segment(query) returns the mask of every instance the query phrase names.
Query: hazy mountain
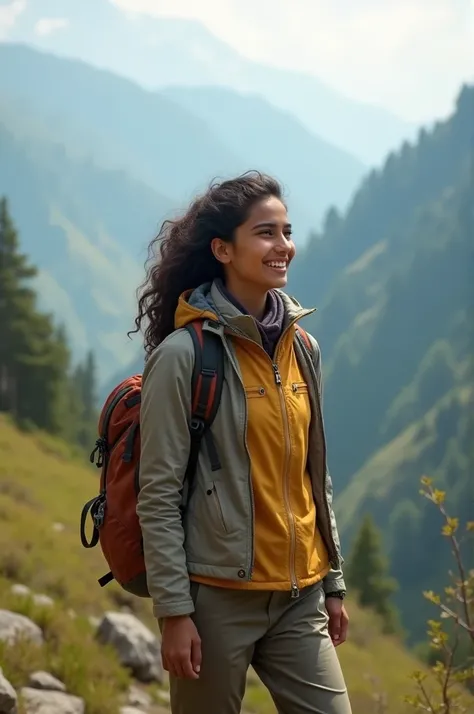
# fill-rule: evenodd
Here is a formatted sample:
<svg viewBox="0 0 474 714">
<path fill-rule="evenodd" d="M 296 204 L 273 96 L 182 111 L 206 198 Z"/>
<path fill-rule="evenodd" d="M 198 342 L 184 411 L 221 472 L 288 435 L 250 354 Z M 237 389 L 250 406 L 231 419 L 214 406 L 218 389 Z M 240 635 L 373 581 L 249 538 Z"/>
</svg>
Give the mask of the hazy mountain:
<svg viewBox="0 0 474 714">
<path fill-rule="evenodd" d="M 298 116 L 310 131 L 356 155 L 365 163 L 380 162 L 389 151 L 414 133 L 414 127 L 383 108 L 349 99 L 325 84 L 321 77 L 279 69 L 249 61 L 216 37 L 198 22 L 178 19 L 159 19 L 141 15 L 131 16 L 125 14 L 107 0 L 36 0 L 29 3 L 10 35 L 13 41 L 27 42 L 43 49 L 65 56 L 80 58 L 99 67 L 106 68 L 151 88 L 174 85 L 187 86 L 215 85 L 258 94 L 275 105 Z M 48 34 L 38 34 L 37 22 L 45 18 L 63 19 L 65 26 Z"/>
<path fill-rule="evenodd" d="M 190 113 L 200 118 L 213 130 L 213 134 L 227 146 L 236 146 L 240 155 L 247 166 L 255 165 L 284 179 L 293 215 L 295 207 L 304 206 L 305 212 L 312 216 L 321 216 L 334 201 L 334 196 L 351 196 L 363 175 L 359 161 L 352 159 L 344 152 L 313 135 L 289 113 L 277 110 L 265 101 L 255 96 L 244 95 L 222 88 L 171 88 L 160 93 L 181 105 Z M 298 229 L 296 235 L 299 241 Z"/>
<path fill-rule="evenodd" d="M 196 192 L 204 189 L 209 181 L 257 168 L 275 173 L 290 190 L 290 205 L 297 235 L 302 243 L 312 228 L 318 225 L 329 203 L 345 206 L 364 172 L 364 167 L 358 160 L 312 135 L 293 117 L 274 108 L 265 101 L 218 89 L 211 91 L 222 117 L 228 118 L 228 128 L 218 132 L 214 121 L 192 101 L 188 102 L 180 92 L 180 102 L 164 93 L 150 92 L 127 80 L 77 61 L 61 59 L 21 46 L 0 44 L 0 92 L 34 105 L 29 121 L 55 127 L 56 138 L 71 145 L 76 152 L 89 153 L 102 166 L 124 169 L 174 200 L 176 207 L 187 203 Z M 245 141 L 236 140 L 240 116 Z M 248 111 L 252 117 L 251 124 L 244 118 Z"/>
</svg>

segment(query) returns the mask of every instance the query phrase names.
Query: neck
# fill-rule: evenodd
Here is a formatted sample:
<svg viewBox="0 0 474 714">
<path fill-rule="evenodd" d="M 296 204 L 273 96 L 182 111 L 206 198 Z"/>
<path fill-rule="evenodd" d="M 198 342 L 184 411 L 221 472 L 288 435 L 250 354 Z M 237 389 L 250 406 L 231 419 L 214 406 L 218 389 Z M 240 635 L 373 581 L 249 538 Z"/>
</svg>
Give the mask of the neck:
<svg viewBox="0 0 474 714">
<path fill-rule="evenodd" d="M 247 284 L 243 285 L 238 280 L 230 278 L 226 282 L 226 288 L 245 309 L 251 315 L 260 321 L 264 318 L 267 299 L 268 291 L 262 291 L 261 289 L 253 288 Z"/>
</svg>

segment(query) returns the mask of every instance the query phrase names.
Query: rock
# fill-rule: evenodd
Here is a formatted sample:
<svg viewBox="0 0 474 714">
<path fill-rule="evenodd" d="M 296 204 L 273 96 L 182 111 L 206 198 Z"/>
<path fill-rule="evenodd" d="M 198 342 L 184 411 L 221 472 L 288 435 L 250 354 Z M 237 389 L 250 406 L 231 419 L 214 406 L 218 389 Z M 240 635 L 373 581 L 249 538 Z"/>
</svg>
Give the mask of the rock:
<svg viewBox="0 0 474 714">
<path fill-rule="evenodd" d="M 54 600 L 46 594 L 40 594 L 32 593 L 31 589 L 25 585 L 21 584 L 14 584 L 11 588 L 11 592 L 16 595 L 22 597 L 31 597 L 35 605 L 42 607 L 43 605 L 48 607 L 54 605 Z"/>
<path fill-rule="evenodd" d="M 44 671 L 38 671 L 31 674 L 29 681 L 29 686 L 36 689 L 65 692 L 67 687 L 59 680 L 49 673 Z"/>
<path fill-rule="evenodd" d="M 62 692 L 41 690 L 27 687 L 20 690 L 26 714 L 85 714 L 85 706 L 84 702 L 81 698 L 68 694 Z"/>
<path fill-rule="evenodd" d="M 131 707 L 135 707 L 142 708 L 146 709 L 150 707 L 152 703 L 152 697 L 145 691 L 134 685 L 131 685 L 128 696 L 128 702 Z"/>
<path fill-rule="evenodd" d="M 164 703 L 170 703 L 170 695 L 169 691 L 165 690 L 161 690 L 157 692 L 157 697 Z"/>
<path fill-rule="evenodd" d="M 45 594 L 33 594 L 33 600 L 34 604 L 40 607 L 50 607 L 54 605 L 54 601 L 52 598 Z"/>
<path fill-rule="evenodd" d="M 97 631 L 97 640 L 103 644 L 111 645 L 116 651 L 122 665 L 129 668 L 138 680 L 144 682 L 156 681 L 161 683 L 163 676 L 160 648 L 160 644 L 157 637 L 139 620 L 133 615 L 127 613 L 109 612 L 104 615 Z"/>
<path fill-rule="evenodd" d="M 20 637 L 26 638 L 38 645 L 42 645 L 44 640 L 41 629 L 31 620 L 23 615 L 6 610 L 0 609 L 0 641 L 12 643 Z"/>
<path fill-rule="evenodd" d="M 23 584 L 13 584 L 11 587 L 11 592 L 16 595 L 24 597 L 27 597 L 31 595 L 31 591 L 30 588 Z"/>
<path fill-rule="evenodd" d="M 97 630 L 101 622 L 101 619 L 95 616 L 90 615 L 88 618 L 89 623 L 94 630 Z"/>
<path fill-rule="evenodd" d="M 3 675 L 0 668 L 0 714 L 17 714 L 17 695 L 12 685 Z"/>
</svg>

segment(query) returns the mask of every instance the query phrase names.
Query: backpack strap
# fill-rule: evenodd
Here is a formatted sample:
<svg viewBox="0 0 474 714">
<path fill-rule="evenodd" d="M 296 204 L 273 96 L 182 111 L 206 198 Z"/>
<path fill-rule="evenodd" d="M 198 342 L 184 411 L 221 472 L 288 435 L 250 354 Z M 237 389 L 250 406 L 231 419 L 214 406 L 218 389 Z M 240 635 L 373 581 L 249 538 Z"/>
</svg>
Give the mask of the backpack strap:
<svg viewBox="0 0 474 714">
<path fill-rule="evenodd" d="M 224 350 L 221 337 L 211 331 L 203 330 L 203 320 L 187 324 L 186 328 L 193 340 L 195 356 L 192 380 L 192 412 L 189 426 L 191 438 L 191 446 L 186 475 L 189 493 L 196 469 L 201 444 L 203 437 L 206 443 L 213 471 L 219 470 L 221 466 L 210 428 L 216 416 L 220 402 L 224 378 Z"/>
<path fill-rule="evenodd" d="M 298 324 L 294 325 L 296 326 L 295 336 L 301 346 L 306 354 L 313 360 L 313 347 L 309 337 L 305 330 Z"/>
</svg>

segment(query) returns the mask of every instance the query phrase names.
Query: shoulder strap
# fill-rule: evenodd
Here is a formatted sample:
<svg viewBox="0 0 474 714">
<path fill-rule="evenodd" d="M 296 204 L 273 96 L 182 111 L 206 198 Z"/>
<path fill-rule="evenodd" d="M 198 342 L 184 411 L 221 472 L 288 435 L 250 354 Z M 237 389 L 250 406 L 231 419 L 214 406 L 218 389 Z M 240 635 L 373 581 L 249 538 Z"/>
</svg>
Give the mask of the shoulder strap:
<svg viewBox="0 0 474 714">
<path fill-rule="evenodd" d="M 313 347 L 309 337 L 305 330 L 298 324 L 296 324 L 295 336 L 298 340 L 299 343 L 307 355 L 312 359 L 313 357 Z"/>
<path fill-rule="evenodd" d="M 213 471 L 221 468 L 215 446 L 210 429 L 217 413 L 221 398 L 224 376 L 224 349 L 220 336 L 210 331 L 203 330 L 203 321 L 196 321 L 185 326 L 193 340 L 195 356 L 192 380 L 192 412 L 189 426 L 191 437 L 191 449 L 185 478 L 192 480 L 196 469 L 202 438 L 206 441 Z"/>
</svg>

